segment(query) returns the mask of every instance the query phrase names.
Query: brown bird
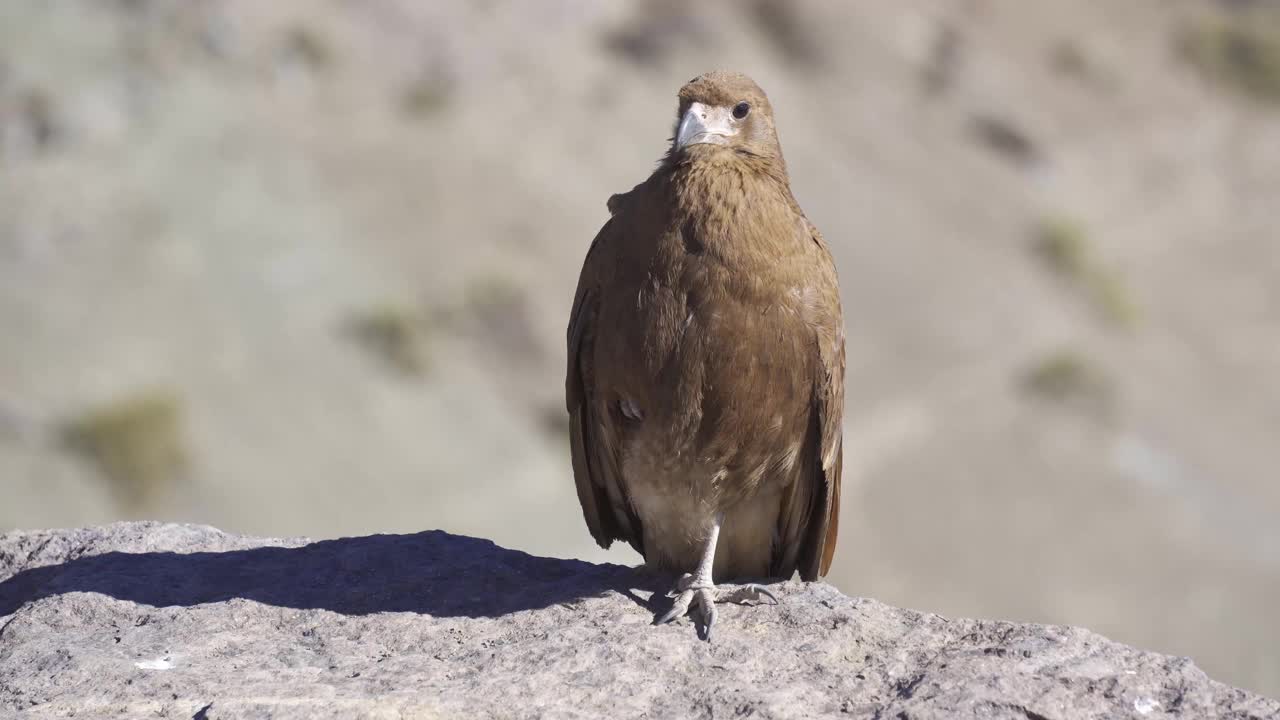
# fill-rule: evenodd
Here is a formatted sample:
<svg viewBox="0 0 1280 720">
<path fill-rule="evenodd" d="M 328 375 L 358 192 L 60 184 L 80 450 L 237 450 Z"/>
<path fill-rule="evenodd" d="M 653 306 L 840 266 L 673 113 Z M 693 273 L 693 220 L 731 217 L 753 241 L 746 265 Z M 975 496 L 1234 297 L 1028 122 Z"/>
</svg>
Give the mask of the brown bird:
<svg viewBox="0 0 1280 720">
<path fill-rule="evenodd" d="M 569 323 L 566 397 L 571 419 L 571 449 L 578 496 L 589 531 L 602 547 L 623 539 L 644 556 L 647 567 L 682 574 L 673 591 L 675 606 L 655 623 L 665 622 L 699 608 L 708 640 L 715 615 L 714 579 L 789 578 L 798 570 L 805 581 L 827 573 L 836 545 L 842 452 L 844 334 L 836 271 L 828 246 L 793 199 L 768 97 L 750 78 L 737 73 L 712 72 L 681 87 L 671 148 L 650 177 L 631 191 L 608 199 L 611 216 L 592 242 L 582 269 Z M 777 600 L 759 585 L 747 585 L 719 601 Z"/>
</svg>

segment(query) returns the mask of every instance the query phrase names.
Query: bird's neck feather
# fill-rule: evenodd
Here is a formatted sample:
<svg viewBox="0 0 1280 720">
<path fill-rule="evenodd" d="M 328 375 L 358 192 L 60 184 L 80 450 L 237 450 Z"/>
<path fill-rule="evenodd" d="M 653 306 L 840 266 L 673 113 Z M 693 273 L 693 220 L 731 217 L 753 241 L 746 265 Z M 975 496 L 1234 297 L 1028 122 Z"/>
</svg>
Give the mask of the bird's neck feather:
<svg viewBox="0 0 1280 720">
<path fill-rule="evenodd" d="M 759 158 L 721 151 L 674 167 L 670 178 L 674 215 L 672 221 L 679 224 L 683 233 L 697 235 L 697 243 L 714 254 L 737 255 L 740 250 L 755 255 L 762 249 L 750 247 L 777 238 L 780 232 L 791 234 L 799 217 L 792 211 L 794 203 L 784 169 L 771 162 L 761 162 Z M 770 242 L 774 250 L 786 251 L 786 247 Z"/>
</svg>

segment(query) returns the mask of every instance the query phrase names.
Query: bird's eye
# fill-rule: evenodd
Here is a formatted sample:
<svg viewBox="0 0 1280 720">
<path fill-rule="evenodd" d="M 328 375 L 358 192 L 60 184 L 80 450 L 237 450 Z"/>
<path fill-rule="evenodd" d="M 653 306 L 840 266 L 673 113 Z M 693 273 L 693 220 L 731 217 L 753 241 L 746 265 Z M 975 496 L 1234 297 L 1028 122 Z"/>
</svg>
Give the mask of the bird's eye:
<svg viewBox="0 0 1280 720">
<path fill-rule="evenodd" d="M 751 107 L 749 103 L 745 102 L 740 102 L 732 110 L 733 117 L 740 120 L 746 117 L 750 111 Z"/>
</svg>

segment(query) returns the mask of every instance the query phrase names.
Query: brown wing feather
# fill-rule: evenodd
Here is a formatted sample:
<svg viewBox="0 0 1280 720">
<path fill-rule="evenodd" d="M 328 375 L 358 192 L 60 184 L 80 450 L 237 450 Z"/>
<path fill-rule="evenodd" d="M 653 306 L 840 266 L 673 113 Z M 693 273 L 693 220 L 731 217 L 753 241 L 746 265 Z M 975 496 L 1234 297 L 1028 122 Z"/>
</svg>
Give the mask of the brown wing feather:
<svg viewBox="0 0 1280 720">
<path fill-rule="evenodd" d="M 837 543 L 842 463 L 842 422 L 844 391 L 845 349 L 843 323 L 834 264 L 827 246 L 819 231 L 805 220 L 810 235 L 818 247 L 820 258 L 817 283 L 824 293 L 821 305 L 814 308 L 815 352 L 816 356 L 812 413 L 809 437 L 802 450 L 809 456 L 802 459 L 800 476 L 781 512 L 779 532 L 780 542 L 775 562 L 782 574 L 790 575 L 790 568 L 795 567 L 805 581 L 815 580 L 829 571 Z"/>
<path fill-rule="evenodd" d="M 601 547 L 609 547 L 615 539 L 625 540 L 643 555 L 643 540 L 639 520 L 631 506 L 622 475 L 619 471 L 615 419 L 601 409 L 594 392 L 592 359 L 598 296 L 597 287 L 604 256 L 612 252 L 610 237 L 617 231 L 611 219 L 601 229 L 593 241 L 583 265 L 567 331 L 566 405 L 570 416 L 570 444 L 577 493 L 584 518 L 593 537 Z"/>
</svg>

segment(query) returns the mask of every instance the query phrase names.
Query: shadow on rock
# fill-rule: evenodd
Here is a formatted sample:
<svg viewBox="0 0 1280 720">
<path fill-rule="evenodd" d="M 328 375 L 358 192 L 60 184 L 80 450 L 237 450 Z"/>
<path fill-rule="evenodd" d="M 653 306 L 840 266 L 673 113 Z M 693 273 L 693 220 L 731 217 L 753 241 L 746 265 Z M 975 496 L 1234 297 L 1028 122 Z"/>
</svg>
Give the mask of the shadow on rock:
<svg viewBox="0 0 1280 720">
<path fill-rule="evenodd" d="M 282 607 L 328 610 L 353 616 L 384 612 L 414 612 L 440 617 L 494 617 L 617 592 L 652 610 L 632 589 L 653 590 L 661 581 L 626 567 L 540 557 L 499 547 L 490 541 L 433 531 L 408 535 L 381 535 L 320 541 L 296 548 L 268 547 L 218 552 L 107 553 L 78 558 L 60 564 L 24 570 L 0 583 L 0 616 L 11 614 L 25 603 L 67 592 L 92 592 L 157 607 L 190 606 L 242 598 Z"/>
</svg>

